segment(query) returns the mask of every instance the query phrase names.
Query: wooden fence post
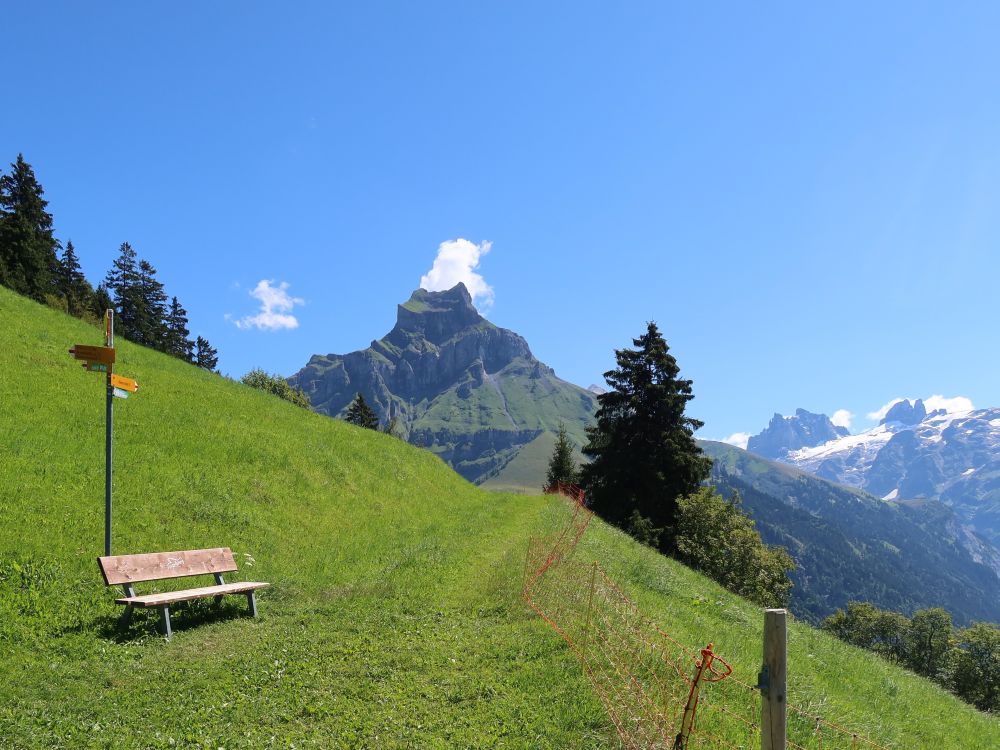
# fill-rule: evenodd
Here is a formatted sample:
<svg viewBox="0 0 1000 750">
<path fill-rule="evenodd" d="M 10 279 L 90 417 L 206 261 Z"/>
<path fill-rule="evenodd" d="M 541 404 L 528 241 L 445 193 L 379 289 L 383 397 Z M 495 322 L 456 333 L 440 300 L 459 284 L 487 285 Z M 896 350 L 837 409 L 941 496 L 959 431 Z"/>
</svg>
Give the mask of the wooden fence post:
<svg viewBox="0 0 1000 750">
<path fill-rule="evenodd" d="M 765 614 L 763 648 L 763 666 L 759 684 L 762 692 L 761 743 L 762 750 L 786 750 L 786 670 L 787 650 L 786 609 L 766 609 Z"/>
</svg>

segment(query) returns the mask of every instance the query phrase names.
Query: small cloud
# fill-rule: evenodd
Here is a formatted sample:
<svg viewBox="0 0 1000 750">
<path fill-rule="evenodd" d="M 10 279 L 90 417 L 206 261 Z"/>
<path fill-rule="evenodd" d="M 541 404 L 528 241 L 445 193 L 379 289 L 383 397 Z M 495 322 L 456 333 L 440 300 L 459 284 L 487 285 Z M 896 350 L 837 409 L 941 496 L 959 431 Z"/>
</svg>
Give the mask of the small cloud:
<svg viewBox="0 0 1000 750">
<path fill-rule="evenodd" d="M 442 291 L 450 289 L 460 282 L 464 283 L 477 306 L 484 310 L 489 309 L 494 301 L 494 291 L 481 275 L 475 272 L 481 257 L 490 251 L 492 243 L 485 241 L 477 245 L 466 239 L 459 238 L 455 240 L 442 242 L 439 246 L 437 255 L 431 268 L 420 280 L 420 287 L 428 291 Z"/>
<path fill-rule="evenodd" d="M 744 449 L 747 449 L 749 438 L 751 437 L 749 433 L 743 432 L 736 432 L 725 438 L 720 441 Z"/>
<path fill-rule="evenodd" d="M 287 291 L 290 285 L 286 282 L 282 282 L 276 286 L 272 286 L 273 280 L 261 280 L 248 294 L 261 303 L 260 313 L 234 321 L 236 326 L 241 329 L 256 328 L 262 330 L 274 330 L 293 329 L 298 327 L 298 319 L 290 313 L 296 305 L 304 305 L 304 299 L 290 296 Z"/>
<path fill-rule="evenodd" d="M 889 410 L 896 404 L 904 400 L 901 398 L 896 398 L 891 400 L 876 411 L 867 413 L 866 416 L 869 420 L 880 421 L 884 419 Z"/>
<path fill-rule="evenodd" d="M 844 427 L 849 430 L 854 416 L 855 415 L 846 409 L 840 409 L 835 411 L 831 418 L 831 422 L 836 426 Z"/>
<path fill-rule="evenodd" d="M 925 406 L 928 412 L 934 411 L 938 409 L 943 409 L 948 413 L 973 411 L 974 407 L 972 401 L 966 397 L 959 396 L 951 398 L 947 398 L 941 395 L 933 395 L 923 399 Z"/>
</svg>

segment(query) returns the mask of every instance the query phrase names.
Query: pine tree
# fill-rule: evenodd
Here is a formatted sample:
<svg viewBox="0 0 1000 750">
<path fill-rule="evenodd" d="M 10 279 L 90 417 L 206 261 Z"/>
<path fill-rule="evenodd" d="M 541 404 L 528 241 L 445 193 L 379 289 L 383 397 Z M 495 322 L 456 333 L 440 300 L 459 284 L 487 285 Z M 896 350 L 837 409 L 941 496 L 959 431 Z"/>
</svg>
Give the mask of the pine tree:
<svg viewBox="0 0 1000 750">
<path fill-rule="evenodd" d="M 93 289 L 83 274 L 72 242 L 68 241 L 59 262 L 56 284 L 58 294 L 66 300 L 67 309 L 70 314 L 79 317 L 87 313 L 94 293 Z"/>
<path fill-rule="evenodd" d="M 617 368 L 603 375 L 613 390 L 598 396 L 596 425 L 587 429 L 589 442 L 582 452 L 593 460 L 582 467 L 581 478 L 592 508 L 609 521 L 624 528 L 631 522 L 635 512 L 655 528 L 664 530 L 659 546 L 663 552 L 674 552 L 674 529 L 679 498 L 696 492 L 711 470 L 711 460 L 703 455 L 692 435 L 703 423 L 684 415 L 688 402 L 693 398 L 692 381 L 679 378 L 679 368 L 656 324 L 650 322 L 645 334 L 632 342 L 638 348 L 616 350 Z"/>
<path fill-rule="evenodd" d="M 138 272 L 138 297 L 140 301 L 138 319 L 137 342 L 161 351 L 166 351 L 168 333 L 167 310 L 167 296 L 164 291 L 163 284 L 156 279 L 156 270 L 147 260 L 140 260 Z"/>
<path fill-rule="evenodd" d="M 114 302 L 104 283 L 98 285 L 88 303 L 88 312 L 97 320 L 103 320 L 105 313 L 108 309 L 114 309 Z"/>
<path fill-rule="evenodd" d="M 0 283 L 20 293 L 39 301 L 45 301 L 46 296 L 55 292 L 55 278 L 58 266 L 57 250 L 60 244 L 53 236 L 51 215 L 46 211 L 47 203 L 42 196 L 44 192 L 31 167 L 20 153 L 12 165 L 10 175 L 0 175 Z"/>
<path fill-rule="evenodd" d="M 560 423 L 557 433 L 556 444 L 549 462 L 544 490 L 551 488 L 558 484 L 575 484 L 578 479 L 577 467 L 573 455 L 573 446 L 569 439 L 564 424 Z"/>
<path fill-rule="evenodd" d="M 217 350 L 211 346 L 207 340 L 200 336 L 196 338 L 195 348 L 194 363 L 200 367 L 214 372 L 218 361 Z"/>
<path fill-rule="evenodd" d="M 119 255 L 113 263 L 105 278 L 103 285 L 113 299 L 115 314 L 115 328 L 116 334 L 141 343 L 142 311 L 143 305 L 137 256 L 134 250 L 128 242 L 123 242 L 119 249 Z"/>
<path fill-rule="evenodd" d="M 192 363 L 194 356 L 194 342 L 188 339 L 189 334 L 187 312 L 180 304 L 176 296 L 171 299 L 170 307 L 166 317 L 166 353 Z"/>
<path fill-rule="evenodd" d="M 369 429 L 375 430 L 379 430 L 379 420 L 376 414 L 367 403 L 362 394 L 358 392 L 355 399 L 350 405 L 346 414 L 346 421 L 352 424 Z"/>
</svg>

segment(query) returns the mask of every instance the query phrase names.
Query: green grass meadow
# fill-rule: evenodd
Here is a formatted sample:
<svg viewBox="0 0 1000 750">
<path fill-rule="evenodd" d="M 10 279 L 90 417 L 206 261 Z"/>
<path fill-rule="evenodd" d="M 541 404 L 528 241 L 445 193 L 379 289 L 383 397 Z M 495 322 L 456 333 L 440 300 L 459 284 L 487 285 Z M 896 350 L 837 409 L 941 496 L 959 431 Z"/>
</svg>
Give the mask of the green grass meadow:
<svg viewBox="0 0 1000 750">
<path fill-rule="evenodd" d="M 519 601 L 528 538 L 549 532 L 565 519 L 565 504 L 557 498 L 491 493 L 466 483 L 433 455 L 386 436 L 323 417 L 120 339 L 116 371 L 141 383 L 138 395 L 115 402 L 115 554 L 231 546 L 242 569 L 226 580 L 265 580 L 273 585 L 258 596 L 259 619 L 246 618 L 244 598 L 176 606 L 172 642 L 158 635 L 156 614 L 139 611 L 126 637 L 115 634 L 117 590 L 104 587 L 94 558 L 103 552 L 104 377 L 84 371 L 66 352 L 73 343 L 100 344 L 101 331 L 0 289 L 0 673 L 0 748 L 616 748 L 618 736 L 572 654 L 557 635 Z M 1000 725 L 927 682 L 796 622 L 790 632 L 790 700 L 896 748 L 1000 748 Z M 666 631 L 693 648 L 710 641 L 752 683 L 759 663 L 761 611 L 595 520 L 577 554 L 600 562 Z M 182 579 L 171 584 L 139 584 L 140 594 L 206 580 Z"/>
</svg>

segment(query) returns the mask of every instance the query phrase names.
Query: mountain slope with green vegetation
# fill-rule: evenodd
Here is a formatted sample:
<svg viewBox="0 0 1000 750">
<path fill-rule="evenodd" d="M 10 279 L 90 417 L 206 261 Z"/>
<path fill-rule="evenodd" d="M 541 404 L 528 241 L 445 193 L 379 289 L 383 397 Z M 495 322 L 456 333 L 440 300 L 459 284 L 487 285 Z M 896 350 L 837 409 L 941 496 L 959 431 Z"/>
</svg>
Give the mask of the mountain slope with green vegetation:
<svg viewBox="0 0 1000 750">
<path fill-rule="evenodd" d="M 95 562 L 103 541 L 103 387 L 100 376 L 84 372 L 65 352 L 72 343 L 97 343 L 98 330 L 0 289 L 0 428 L 4 437 L 0 467 L 0 658 L 0 747 L 7 748 L 292 748 L 602 748 L 616 745 L 615 732 L 566 644 L 519 601 L 522 568 L 528 537 L 544 534 L 565 520 L 562 500 L 486 493 L 463 481 L 432 454 L 376 432 L 351 427 L 136 345 L 120 343 L 117 371 L 140 382 L 139 394 L 115 403 L 115 553 L 231 546 L 242 569 L 230 579 L 271 581 L 259 599 L 260 618 L 248 619 L 243 600 L 176 607 L 172 642 L 157 636 L 154 617 L 138 614 L 126 638 L 115 636 L 117 592 L 104 587 Z M 790 630 L 790 700 L 895 748 L 986 748 L 1000 744 L 999 724 L 928 683 L 800 623 Z M 694 647 L 711 640 L 745 678 L 755 674 L 759 662 L 760 610 L 595 520 L 577 553 L 600 560 L 644 610 L 678 640 Z"/>
<path fill-rule="evenodd" d="M 481 317 L 466 288 L 461 282 L 448 291 L 431 292 L 419 288 L 397 311 L 397 323 L 391 331 L 366 349 L 343 355 L 314 355 L 302 369 L 288 379 L 294 387 L 304 389 L 315 411 L 340 418 L 359 392 L 377 413 L 383 426 L 393 420 L 395 432 L 413 444 L 430 449 L 468 480 L 479 483 L 502 472 L 526 445 L 564 425 L 578 447 L 585 443 L 585 428 L 595 415 L 596 403 L 593 393 L 558 378 L 552 370 L 534 357 L 524 338 Z M 532 489 L 544 479 L 544 471 L 530 485 Z M 506 478 L 499 483 L 505 487 L 511 483 Z"/>
<path fill-rule="evenodd" d="M 785 464 L 774 462 L 727 444 L 701 440 L 700 446 L 714 460 L 712 482 L 726 493 L 737 489 L 766 543 L 784 545 L 800 566 L 793 574 L 792 608 L 800 615 L 817 622 L 853 600 L 870 602 L 880 607 L 909 614 L 918 608 L 945 607 L 962 625 L 978 620 L 1000 621 L 1000 579 L 992 569 L 976 560 L 961 543 L 954 512 L 939 503 L 916 506 L 886 502 L 859 490 L 832 483 Z"/>
</svg>

